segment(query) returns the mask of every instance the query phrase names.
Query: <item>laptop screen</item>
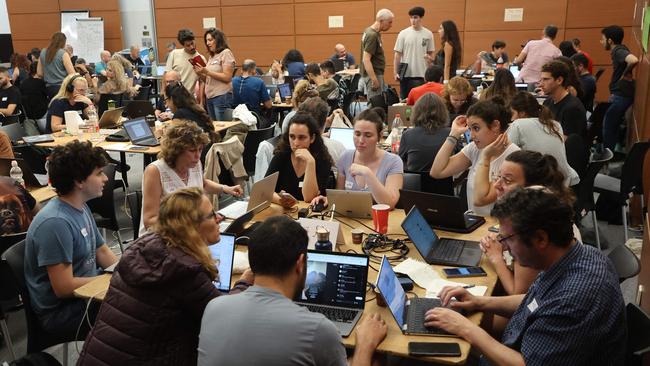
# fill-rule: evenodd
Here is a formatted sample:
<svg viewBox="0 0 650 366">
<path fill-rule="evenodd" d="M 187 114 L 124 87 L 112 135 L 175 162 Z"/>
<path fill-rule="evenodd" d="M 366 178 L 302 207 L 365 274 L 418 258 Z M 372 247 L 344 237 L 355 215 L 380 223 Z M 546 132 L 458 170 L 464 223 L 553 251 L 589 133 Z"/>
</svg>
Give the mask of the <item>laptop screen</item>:
<svg viewBox="0 0 650 366">
<path fill-rule="evenodd" d="M 218 278 L 214 281 L 215 287 L 221 291 L 229 291 L 230 289 L 232 271 L 235 246 L 235 238 L 233 235 L 221 234 L 219 243 L 208 246 L 212 257 L 216 262 L 218 273 Z"/>
<path fill-rule="evenodd" d="M 137 141 L 143 139 L 154 136 L 144 117 L 136 119 L 124 122 L 123 126 L 124 126 L 131 141 Z"/>
<path fill-rule="evenodd" d="M 277 85 L 278 91 L 279 89 L 280 96 L 283 100 L 287 98 L 292 96 L 291 89 L 290 85 L 287 83 L 283 83 L 285 84 L 281 84 Z"/>
<path fill-rule="evenodd" d="M 395 273 L 386 256 L 384 256 L 381 263 L 376 285 L 384 299 L 400 328 L 404 325 L 406 298 L 406 294 L 401 285 L 398 278 Z"/>
<path fill-rule="evenodd" d="M 366 283 L 368 268 L 368 257 L 364 255 L 356 255 L 341 253 L 327 253 L 312 251 L 308 251 L 307 258 L 307 271 L 305 284 L 299 302 L 363 309 L 365 304 Z"/>
<path fill-rule="evenodd" d="M 438 241 L 438 237 L 428 224 L 426 220 L 416 206 L 413 206 L 408 214 L 402 223 L 402 227 L 407 235 L 413 243 L 421 256 L 426 257 L 429 253 L 434 244 Z"/>
<path fill-rule="evenodd" d="M 511 65 L 510 65 L 509 69 L 513 76 L 515 80 L 517 80 L 519 75 L 520 70 L 518 65 L 513 64 Z"/>
<path fill-rule="evenodd" d="M 354 150 L 355 148 L 353 137 L 354 135 L 354 129 L 350 128 L 330 128 L 330 139 L 337 141 L 343 144 L 346 150 Z"/>
</svg>

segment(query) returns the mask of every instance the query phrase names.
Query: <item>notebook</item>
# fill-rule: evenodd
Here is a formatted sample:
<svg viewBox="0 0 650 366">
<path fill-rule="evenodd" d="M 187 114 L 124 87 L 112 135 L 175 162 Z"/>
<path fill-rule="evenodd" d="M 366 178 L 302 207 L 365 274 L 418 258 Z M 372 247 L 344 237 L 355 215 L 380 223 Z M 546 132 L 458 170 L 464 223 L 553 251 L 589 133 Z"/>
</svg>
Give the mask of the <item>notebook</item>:
<svg viewBox="0 0 650 366">
<path fill-rule="evenodd" d="M 218 276 L 214 282 L 216 288 L 222 292 L 227 292 L 230 290 L 235 248 L 235 239 L 234 235 L 225 234 L 221 233 L 219 242 L 208 247 L 212 257 L 216 261 L 216 265 L 218 272 Z"/>
</svg>

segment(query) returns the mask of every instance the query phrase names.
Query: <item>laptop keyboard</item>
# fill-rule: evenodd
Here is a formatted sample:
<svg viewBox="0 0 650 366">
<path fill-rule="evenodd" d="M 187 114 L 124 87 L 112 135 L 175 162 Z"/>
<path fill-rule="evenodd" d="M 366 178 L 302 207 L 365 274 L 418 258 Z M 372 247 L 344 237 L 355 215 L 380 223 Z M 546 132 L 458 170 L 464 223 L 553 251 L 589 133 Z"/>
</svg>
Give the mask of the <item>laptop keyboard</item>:
<svg viewBox="0 0 650 366">
<path fill-rule="evenodd" d="M 327 318 L 332 321 L 339 322 L 351 323 L 357 315 L 358 310 L 324 307 L 315 305 L 303 304 L 298 304 L 305 307 L 310 311 L 323 314 Z"/>
<path fill-rule="evenodd" d="M 408 322 L 407 327 L 410 333 L 431 334 L 437 334 L 442 335 L 449 334 L 441 329 L 432 327 L 425 327 L 424 325 L 425 313 L 430 309 L 442 306 L 441 300 L 437 298 L 418 298 L 412 300 L 408 308 L 408 312 L 407 316 Z"/>
<path fill-rule="evenodd" d="M 434 257 L 437 259 L 447 261 L 456 261 L 460 256 L 462 252 L 465 242 L 461 240 L 447 239 L 441 239 L 438 246 L 434 252 Z"/>
</svg>

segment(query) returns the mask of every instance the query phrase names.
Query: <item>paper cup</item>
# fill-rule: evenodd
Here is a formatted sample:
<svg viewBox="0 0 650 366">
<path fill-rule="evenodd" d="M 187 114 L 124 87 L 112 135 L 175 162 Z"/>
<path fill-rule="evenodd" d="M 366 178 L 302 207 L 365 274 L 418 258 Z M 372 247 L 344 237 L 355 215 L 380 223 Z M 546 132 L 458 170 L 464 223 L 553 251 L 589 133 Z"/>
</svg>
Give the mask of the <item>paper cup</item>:
<svg viewBox="0 0 650 366">
<path fill-rule="evenodd" d="M 388 230 L 388 218 L 390 210 L 390 206 L 383 204 L 376 204 L 372 206 L 372 213 L 374 228 L 374 230 L 381 234 L 386 234 Z"/>
<path fill-rule="evenodd" d="M 363 240 L 363 234 L 364 234 L 363 230 L 359 229 L 352 229 L 351 232 L 352 240 L 353 244 L 362 244 Z"/>
</svg>

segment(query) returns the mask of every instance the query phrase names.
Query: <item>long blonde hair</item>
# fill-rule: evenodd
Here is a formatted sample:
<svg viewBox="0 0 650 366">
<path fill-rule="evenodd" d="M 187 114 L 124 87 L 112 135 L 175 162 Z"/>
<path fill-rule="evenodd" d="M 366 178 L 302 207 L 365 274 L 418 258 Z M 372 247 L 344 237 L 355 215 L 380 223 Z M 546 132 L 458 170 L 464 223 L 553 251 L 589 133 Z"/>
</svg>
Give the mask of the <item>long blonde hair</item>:
<svg viewBox="0 0 650 366">
<path fill-rule="evenodd" d="M 127 91 L 128 87 L 128 81 L 125 75 L 125 71 L 123 65 L 118 59 L 112 59 L 107 63 L 107 67 L 112 69 L 113 73 L 113 78 L 112 78 L 115 88 L 115 93 L 123 92 Z"/>
<path fill-rule="evenodd" d="M 198 209 L 204 196 L 202 189 L 195 187 L 180 189 L 166 196 L 162 199 L 157 221 L 152 230 L 160 235 L 168 247 L 173 248 L 177 248 L 194 258 L 201 264 L 209 274 L 211 280 L 216 279 L 217 275 L 216 262 L 212 257 L 208 248 L 208 244 L 198 231 L 198 226 L 204 219 Z"/>
<path fill-rule="evenodd" d="M 68 91 L 68 85 L 79 80 L 83 81 L 84 84 L 88 85 L 88 83 L 84 77 L 77 73 L 69 75 L 65 77 L 56 95 L 51 99 L 50 104 L 51 105 L 53 101 L 60 99 L 68 99 L 72 98 L 74 91 Z"/>
</svg>

